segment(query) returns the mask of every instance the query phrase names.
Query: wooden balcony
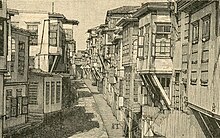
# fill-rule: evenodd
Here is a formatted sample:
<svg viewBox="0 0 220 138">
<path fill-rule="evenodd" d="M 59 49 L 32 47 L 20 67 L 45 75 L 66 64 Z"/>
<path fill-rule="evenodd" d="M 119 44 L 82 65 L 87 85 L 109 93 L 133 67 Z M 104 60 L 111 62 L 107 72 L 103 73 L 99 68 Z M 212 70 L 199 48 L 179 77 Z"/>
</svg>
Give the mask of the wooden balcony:
<svg viewBox="0 0 220 138">
<path fill-rule="evenodd" d="M 133 103 L 132 106 L 131 104 L 132 112 L 136 112 L 136 113 L 141 111 L 140 108 L 141 110 L 141 105 L 138 103 Z"/>
<path fill-rule="evenodd" d="M 142 115 L 145 117 L 154 117 L 158 112 L 159 114 L 160 110 L 158 107 L 153 107 L 145 105 L 145 106 L 142 107 Z"/>
<path fill-rule="evenodd" d="M 122 63 L 123 65 L 127 64 L 131 64 L 132 63 L 131 58 L 128 54 L 127 56 L 123 56 L 122 59 Z"/>
</svg>

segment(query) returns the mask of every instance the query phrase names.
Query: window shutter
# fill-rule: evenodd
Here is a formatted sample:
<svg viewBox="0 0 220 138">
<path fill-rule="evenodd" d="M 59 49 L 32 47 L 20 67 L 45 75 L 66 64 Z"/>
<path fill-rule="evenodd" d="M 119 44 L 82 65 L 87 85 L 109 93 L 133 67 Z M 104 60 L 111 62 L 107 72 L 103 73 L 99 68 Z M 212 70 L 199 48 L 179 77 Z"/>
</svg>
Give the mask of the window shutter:
<svg viewBox="0 0 220 138">
<path fill-rule="evenodd" d="M 6 102 L 6 119 L 10 117 L 11 115 L 11 97 L 7 97 Z"/>
<path fill-rule="evenodd" d="M 28 114 L 28 97 L 22 97 L 22 109 L 21 113 L 24 115 Z"/>
<path fill-rule="evenodd" d="M 17 115 L 17 102 L 18 104 L 17 98 L 11 98 L 11 115 L 12 117 L 16 117 Z"/>
<path fill-rule="evenodd" d="M 22 111 L 22 97 L 20 96 L 18 97 L 17 98 L 17 115 L 18 115 L 22 114 L 21 109 Z"/>
<path fill-rule="evenodd" d="M 138 47 L 137 51 L 138 49 L 137 56 L 139 58 L 143 58 L 144 56 L 144 37 L 142 36 L 138 36 Z"/>
<path fill-rule="evenodd" d="M 134 100 L 133 98 L 134 102 L 138 102 L 138 90 L 139 82 L 135 80 L 134 83 L 134 94 L 133 92 Z"/>
<path fill-rule="evenodd" d="M 145 49 L 144 54 L 147 59 L 148 58 L 149 44 L 149 34 L 145 34 L 144 41 L 144 51 Z"/>
</svg>

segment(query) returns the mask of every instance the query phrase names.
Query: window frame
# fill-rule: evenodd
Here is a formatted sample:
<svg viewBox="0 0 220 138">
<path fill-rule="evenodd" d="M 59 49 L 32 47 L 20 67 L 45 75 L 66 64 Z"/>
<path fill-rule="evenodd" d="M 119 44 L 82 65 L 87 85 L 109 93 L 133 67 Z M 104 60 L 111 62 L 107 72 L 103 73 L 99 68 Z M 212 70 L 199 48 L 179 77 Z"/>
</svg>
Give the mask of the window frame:
<svg viewBox="0 0 220 138">
<path fill-rule="evenodd" d="M 51 86 L 50 88 L 51 85 L 50 82 L 46 82 L 45 84 L 46 86 L 45 87 L 46 91 L 45 89 L 46 93 L 46 103 L 45 101 L 46 105 L 49 105 L 50 101 L 50 97 L 49 99 L 50 95 Z"/>
<path fill-rule="evenodd" d="M 28 23 L 27 26 L 27 31 L 28 29 L 31 33 L 29 41 L 29 44 L 32 46 L 37 46 L 38 44 L 38 34 L 39 26 L 37 22 L 37 24 L 33 23 Z M 34 29 L 30 29 L 34 27 L 35 27 L 37 28 Z"/>
<path fill-rule="evenodd" d="M 29 91 L 28 104 L 33 105 L 38 105 L 38 93 L 39 85 L 38 87 L 39 83 L 37 82 L 30 82 L 29 87 Z M 31 85 L 35 86 L 35 87 L 31 89 L 35 89 L 35 91 L 32 90 L 31 92 L 30 87 Z M 35 99 L 37 100 L 32 100 Z M 34 95 L 31 95 L 32 94 Z"/>
<path fill-rule="evenodd" d="M 199 40 L 199 32 L 200 28 L 199 30 L 200 25 L 199 24 L 199 20 L 197 20 L 193 22 L 192 25 L 192 44 L 197 44 Z M 196 31 L 196 29 L 197 29 L 197 30 Z"/>
<path fill-rule="evenodd" d="M 154 35 L 155 42 L 152 48 L 154 49 L 152 51 L 155 57 L 171 57 L 172 52 L 171 49 L 171 38 L 170 40 L 171 34 L 171 24 L 169 23 L 163 23 L 158 22 L 157 24 L 156 22 L 156 33 L 154 34 L 155 36 Z M 166 29 L 166 28 L 169 28 L 167 32 Z M 158 29 L 159 28 L 161 29 Z M 165 45 L 162 45 L 163 44 Z"/>
<path fill-rule="evenodd" d="M 144 38 L 145 40 L 144 36 L 138 36 L 138 40 L 137 53 L 137 58 L 143 59 L 144 57 Z"/>
<path fill-rule="evenodd" d="M 26 47 L 25 42 L 21 41 L 19 41 L 18 46 L 18 72 L 20 75 L 24 75 L 25 65 L 25 49 Z"/>
<path fill-rule="evenodd" d="M 209 40 L 210 39 L 210 35 L 211 31 L 210 33 L 211 29 L 211 14 L 209 14 L 205 16 L 202 18 L 202 41 L 205 42 Z M 208 22 L 208 26 L 207 24 Z"/>
<path fill-rule="evenodd" d="M 55 94 L 56 90 L 55 92 L 56 87 L 55 89 L 56 85 L 55 87 L 55 81 L 51 81 L 51 104 L 55 104 Z"/>
<path fill-rule="evenodd" d="M 56 103 L 60 103 L 61 100 L 61 96 L 60 95 L 61 94 L 61 81 L 58 81 L 56 82 Z M 60 86 L 58 87 L 58 86 Z M 58 84 L 59 84 L 59 85 Z"/>
<path fill-rule="evenodd" d="M 27 96 L 23 96 L 22 99 L 22 105 L 21 114 L 23 115 L 27 115 L 28 113 L 28 97 Z"/>
<path fill-rule="evenodd" d="M 0 18 L 0 57 L 3 56 L 5 56 L 6 52 L 5 54 L 5 41 L 7 40 L 4 39 L 5 33 L 5 19 L 4 18 Z"/>
</svg>

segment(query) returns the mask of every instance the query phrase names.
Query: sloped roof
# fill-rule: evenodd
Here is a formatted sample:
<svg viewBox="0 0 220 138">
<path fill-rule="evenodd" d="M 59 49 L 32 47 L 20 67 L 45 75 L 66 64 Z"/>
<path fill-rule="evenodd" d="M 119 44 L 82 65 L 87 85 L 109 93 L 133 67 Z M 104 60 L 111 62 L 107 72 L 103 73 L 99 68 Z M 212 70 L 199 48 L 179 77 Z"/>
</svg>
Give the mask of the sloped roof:
<svg viewBox="0 0 220 138">
<path fill-rule="evenodd" d="M 64 24 L 68 24 L 77 25 L 79 24 L 79 21 L 75 20 L 70 20 L 65 17 L 64 14 L 58 13 L 49 13 L 49 18 L 57 18 L 62 20 Z"/>
<path fill-rule="evenodd" d="M 21 28 L 20 28 L 13 26 L 12 27 L 12 32 L 19 32 L 27 35 L 31 35 L 33 33 L 31 31 Z"/>
<path fill-rule="evenodd" d="M 142 7 L 136 11 L 133 15 L 133 17 L 137 18 L 146 14 L 147 14 L 152 11 L 159 10 L 168 11 L 169 9 L 169 7 L 170 3 L 168 2 L 149 2 L 142 4 Z"/>
<path fill-rule="evenodd" d="M 7 13 L 12 16 L 20 14 L 18 13 L 20 12 L 16 9 L 13 9 L 7 8 Z"/>
<path fill-rule="evenodd" d="M 121 14 L 134 13 L 138 8 L 139 10 L 139 6 L 123 6 L 121 7 L 120 7 L 110 10 L 107 11 L 107 15 L 112 14 Z"/>
</svg>

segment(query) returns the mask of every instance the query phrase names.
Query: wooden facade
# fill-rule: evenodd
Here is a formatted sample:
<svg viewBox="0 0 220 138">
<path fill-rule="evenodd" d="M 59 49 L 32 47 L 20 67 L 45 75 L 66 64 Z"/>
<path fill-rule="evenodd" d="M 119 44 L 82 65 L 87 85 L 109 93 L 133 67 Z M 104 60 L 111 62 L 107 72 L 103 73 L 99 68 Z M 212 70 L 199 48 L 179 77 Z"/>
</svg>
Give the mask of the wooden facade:
<svg viewBox="0 0 220 138">
<path fill-rule="evenodd" d="M 44 113 L 45 114 L 60 111 L 62 106 L 62 76 L 53 74 L 51 74 L 44 72 L 39 72 L 34 70 L 30 72 L 29 83 L 29 114 L 33 116 L 36 114 L 37 115 L 41 115 L 43 120 Z"/>
<path fill-rule="evenodd" d="M 9 55 L 11 60 L 8 60 L 8 71 L 9 71 L 5 76 L 4 95 L 5 95 L 4 99 L 5 103 L 5 114 L 6 116 L 4 124 L 4 129 L 18 125 L 23 124 L 27 122 L 28 106 L 28 75 L 29 63 L 28 65 L 29 57 L 29 42 L 30 32 L 29 32 L 25 30 L 16 28 L 12 28 L 11 33 L 12 34 L 10 38 L 11 46 L 10 52 L 11 54 Z"/>
</svg>

